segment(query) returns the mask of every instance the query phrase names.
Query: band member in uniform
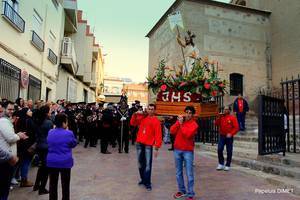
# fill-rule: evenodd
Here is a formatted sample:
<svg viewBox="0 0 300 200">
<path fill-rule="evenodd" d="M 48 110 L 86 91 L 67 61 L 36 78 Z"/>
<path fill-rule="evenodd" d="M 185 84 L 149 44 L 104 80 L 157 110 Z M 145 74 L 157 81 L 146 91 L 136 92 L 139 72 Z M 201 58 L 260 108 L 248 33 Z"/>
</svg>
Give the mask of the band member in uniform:
<svg viewBox="0 0 300 200">
<path fill-rule="evenodd" d="M 118 147 L 119 153 L 122 153 L 124 148 L 125 153 L 128 153 L 129 151 L 129 120 L 128 111 L 127 98 L 125 95 L 121 97 L 117 111 L 117 119 L 119 122 L 118 141 Z"/>
<path fill-rule="evenodd" d="M 129 117 L 131 120 L 132 115 L 136 112 L 137 112 L 140 106 L 140 101 L 136 100 L 135 99 L 135 103 L 133 103 L 131 108 L 129 110 Z M 130 132 L 132 143 L 133 146 L 135 144 L 136 136 L 138 129 L 138 127 L 130 126 Z"/>
<path fill-rule="evenodd" d="M 102 130 L 103 130 L 100 137 L 101 141 L 100 147 L 101 149 L 101 153 L 106 154 L 110 154 L 112 153 L 107 150 L 108 146 L 109 140 L 111 136 L 114 117 L 113 109 L 113 103 L 109 103 L 106 109 L 103 110 L 102 115 Z"/>
</svg>

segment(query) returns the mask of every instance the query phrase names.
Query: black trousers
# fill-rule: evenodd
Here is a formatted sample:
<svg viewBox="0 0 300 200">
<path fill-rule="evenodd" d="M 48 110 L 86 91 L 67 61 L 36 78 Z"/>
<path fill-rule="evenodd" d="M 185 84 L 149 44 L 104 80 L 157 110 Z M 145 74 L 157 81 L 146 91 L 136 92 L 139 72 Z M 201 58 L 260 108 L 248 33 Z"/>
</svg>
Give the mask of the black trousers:
<svg viewBox="0 0 300 200">
<path fill-rule="evenodd" d="M 10 187 L 11 180 L 14 168 L 11 166 L 6 162 L 7 163 L 1 163 L 0 166 L 0 199 L 2 200 L 2 199 L 6 200 L 8 198 Z"/>
<path fill-rule="evenodd" d="M 131 139 L 132 141 L 131 142 L 133 146 L 135 143 L 138 129 L 139 128 L 131 126 Z"/>
<path fill-rule="evenodd" d="M 93 130 L 94 129 L 89 129 L 87 133 L 86 134 L 84 147 L 86 148 L 88 145 L 93 146 L 97 144 L 97 140 L 96 133 L 93 131 L 97 129 L 96 128 Z"/>
<path fill-rule="evenodd" d="M 174 149 L 174 147 L 175 137 L 172 135 L 170 135 L 171 144 L 171 148 L 169 149 Z"/>
<path fill-rule="evenodd" d="M 85 139 L 86 129 L 85 124 L 83 123 L 79 123 L 78 126 L 79 133 L 78 134 L 79 141 L 82 142 L 83 140 L 84 137 Z"/>
<path fill-rule="evenodd" d="M 127 154 L 129 150 L 129 131 L 128 129 L 124 129 L 123 131 L 122 140 L 122 146 L 123 148 L 122 150 L 121 145 L 121 129 L 120 132 L 118 134 L 118 148 L 119 152 L 122 152 L 123 150 L 124 148 L 124 150 Z"/>
<path fill-rule="evenodd" d="M 35 182 L 34 187 L 40 190 L 44 190 L 46 186 L 48 179 L 48 169 L 46 165 L 46 161 L 48 152 L 48 150 L 44 149 L 38 149 L 37 151 L 39 159 L 39 167 L 37 173 Z"/>
<path fill-rule="evenodd" d="M 62 200 L 69 200 L 70 198 L 70 186 L 71 172 L 71 168 L 49 168 L 50 181 L 49 188 L 49 200 L 57 200 L 58 198 L 58 183 L 59 173 L 61 176 L 62 196 Z"/>
<path fill-rule="evenodd" d="M 112 129 L 110 128 L 103 128 L 102 131 L 101 136 L 101 140 L 100 149 L 101 153 L 103 153 L 107 152 L 107 150 L 109 142 L 110 136 Z"/>
</svg>

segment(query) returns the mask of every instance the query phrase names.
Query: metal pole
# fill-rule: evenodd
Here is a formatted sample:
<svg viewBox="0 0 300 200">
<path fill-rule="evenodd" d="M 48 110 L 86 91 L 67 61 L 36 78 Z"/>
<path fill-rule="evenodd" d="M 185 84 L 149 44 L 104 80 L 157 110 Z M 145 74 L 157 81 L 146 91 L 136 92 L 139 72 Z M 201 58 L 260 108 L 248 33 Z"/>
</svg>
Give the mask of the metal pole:
<svg viewBox="0 0 300 200">
<path fill-rule="evenodd" d="M 289 90 L 288 83 L 285 83 L 286 89 L 286 99 L 287 113 L 288 111 L 287 116 L 287 130 L 288 128 L 287 133 L 287 151 L 290 152 L 290 133 L 289 118 Z"/>
<path fill-rule="evenodd" d="M 296 153 L 296 128 L 295 113 L 295 88 L 294 84 L 295 85 L 293 81 L 292 83 L 292 100 L 293 116 L 293 139 L 294 153 Z"/>
<path fill-rule="evenodd" d="M 183 58 L 185 70 L 186 73 L 187 71 L 187 69 L 186 62 L 184 54 L 183 47 L 180 45 Z M 179 29 L 177 24 L 176 27 L 178 33 L 179 39 L 181 37 L 180 34 Z"/>
<path fill-rule="evenodd" d="M 298 133 L 300 133 L 300 84 L 299 73 L 298 76 L 298 113 L 299 127 Z M 300 136 L 299 139 L 300 141 Z"/>
<path fill-rule="evenodd" d="M 121 122 L 121 142 L 120 140 L 121 144 L 121 153 L 123 150 L 123 119 Z"/>
</svg>

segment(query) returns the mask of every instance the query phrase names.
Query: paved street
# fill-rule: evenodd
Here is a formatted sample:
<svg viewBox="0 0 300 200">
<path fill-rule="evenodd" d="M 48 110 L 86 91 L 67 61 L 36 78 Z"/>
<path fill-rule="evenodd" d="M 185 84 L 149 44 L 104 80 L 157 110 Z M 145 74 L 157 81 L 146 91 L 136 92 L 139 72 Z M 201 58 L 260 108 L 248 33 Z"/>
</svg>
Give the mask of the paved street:
<svg viewBox="0 0 300 200">
<path fill-rule="evenodd" d="M 158 158 L 153 160 L 153 177 L 152 175 L 153 189 L 150 193 L 143 188 L 136 184 L 139 180 L 136 159 L 136 152 L 132 147 L 130 154 L 118 154 L 114 148 L 112 155 L 106 155 L 100 154 L 98 148 L 91 148 L 85 149 L 80 145 L 74 150 L 75 161 L 75 165 L 72 170 L 71 193 L 71 199 L 75 200 L 158 200 L 173 199 L 172 195 L 177 191 L 173 158 L 173 154 L 167 150 L 166 146 L 161 150 Z M 196 160 L 195 187 L 196 199 L 223 200 L 282 200 L 291 200 L 300 199 L 288 194 L 256 194 L 254 189 L 277 189 L 277 187 L 267 183 L 262 179 L 252 176 L 246 175 L 241 172 L 234 169 L 229 172 L 218 172 L 215 170 L 216 162 L 213 158 L 206 157 L 197 151 Z M 32 188 L 16 188 L 11 192 L 9 200 L 44 200 L 48 199 L 48 195 L 38 196 L 37 192 L 32 192 Z M 30 173 L 31 180 L 35 178 L 36 168 L 33 168 Z"/>
</svg>

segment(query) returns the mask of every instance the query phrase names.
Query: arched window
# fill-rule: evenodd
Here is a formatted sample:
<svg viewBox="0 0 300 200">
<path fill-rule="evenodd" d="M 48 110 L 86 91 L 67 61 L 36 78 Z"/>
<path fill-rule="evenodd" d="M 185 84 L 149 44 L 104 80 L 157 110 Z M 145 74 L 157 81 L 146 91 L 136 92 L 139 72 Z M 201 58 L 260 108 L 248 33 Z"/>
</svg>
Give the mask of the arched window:
<svg viewBox="0 0 300 200">
<path fill-rule="evenodd" d="M 231 75 L 230 73 L 230 95 L 233 96 L 237 96 L 239 94 L 243 95 L 243 75 L 241 74 L 236 73 L 232 73 Z"/>
</svg>

